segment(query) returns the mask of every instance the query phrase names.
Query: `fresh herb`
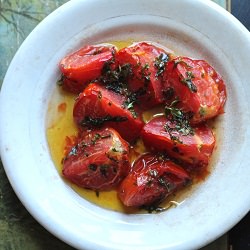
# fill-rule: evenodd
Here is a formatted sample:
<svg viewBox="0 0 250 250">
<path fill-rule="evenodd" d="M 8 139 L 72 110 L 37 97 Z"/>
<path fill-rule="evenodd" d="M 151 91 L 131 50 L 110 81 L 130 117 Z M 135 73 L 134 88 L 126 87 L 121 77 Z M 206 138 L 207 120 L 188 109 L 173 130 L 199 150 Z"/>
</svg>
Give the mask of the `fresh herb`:
<svg viewBox="0 0 250 250">
<path fill-rule="evenodd" d="M 99 167 L 101 175 L 107 178 L 108 177 L 108 173 L 107 172 L 110 167 L 110 165 L 106 164 L 101 164 L 103 165 L 99 165 L 101 166 Z"/>
<path fill-rule="evenodd" d="M 148 172 L 148 174 L 152 177 L 156 177 L 158 175 L 158 171 L 154 169 L 150 169 Z"/>
<path fill-rule="evenodd" d="M 164 208 L 159 206 L 159 203 L 155 203 L 157 204 L 147 205 L 145 205 L 141 206 L 141 209 L 143 209 L 147 211 L 149 213 L 159 213 L 167 210 L 169 208 Z"/>
<path fill-rule="evenodd" d="M 149 71 L 149 64 L 147 63 L 146 62 L 144 66 L 141 66 L 141 70 L 140 75 L 141 73 L 142 80 L 145 80 L 145 82 L 149 82 L 150 80 L 150 75 L 151 73 Z"/>
<path fill-rule="evenodd" d="M 78 145 L 72 147 L 70 152 L 69 152 L 68 156 L 77 155 Z"/>
<path fill-rule="evenodd" d="M 162 75 L 165 70 L 165 66 L 169 59 L 169 56 L 167 54 L 163 53 L 162 53 L 157 57 L 155 58 L 154 63 L 155 68 L 156 66 L 157 71 L 155 75 L 157 77 Z"/>
<path fill-rule="evenodd" d="M 171 182 L 167 181 L 167 180 L 160 177 L 159 179 L 158 177 L 158 181 L 160 185 L 167 189 L 167 192 L 171 192 L 175 187 L 175 185 Z"/>
<path fill-rule="evenodd" d="M 174 89 L 171 87 L 167 87 L 169 88 L 165 89 L 162 91 L 165 99 L 167 100 L 171 100 L 174 96 Z"/>
<path fill-rule="evenodd" d="M 99 117 L 93 118 L 89 116 L 86 116 L 80 123 L 81 126 L 85 126 L 89 127 L 90 126 L 99 127 L 103 125 L 104 123 L 109 122 L 123 122 L 128 120 L 128 118 L 127 117 L 119 116 L 113 116 L 107 115 L 103 117 Z"/>
<path fill-rule="evenodd" d="M 102 74 L 99 80 L 102 84 L 104 84 L 107 89 L 110 90 L 114 91 L 114 92 L 122 95 L 126 95 L 127 90 L 128 92 L 127 84 L 128 80 L 133 74 L 131 65 L 128 63 L 123 65 L 119 65 L 116 69 L 112 69 L 111 64 L 112 66 L 113 61 L 109 61 L 104 64 L 102 71 Z"/>
<path fill-rule="evenodd" d="M 192 81 L 195 77 L 191 71 L 186 71 L 186 78 L 182 78 L 180 81 L 190 89 L 190 91 L 195 93 L 197 92 L 197 88 Z"/>
<path fill-rule="evenodd" d="M 123 104 L 123 107 L 129 110 L 135 119 L 138 115 L 134 109 L 134 105 L 137 101 L 137 94 L 135 91 L 134 93 L 129 90 L 128 85 L 128 81 L 133 75 L 132 67 L 129 63 L 121 65 L 120 65 L 114 70 L 112 69 L 110 61 L 109 63 L 106 63 L 102 70 L 102 75 L 99 80 L 100 80 L 102 84 L 104 84 L 107 89 L 124 96 L 125 100 Z"/>
<path fill-rule="evenodd" d="M 206 109 L 203 107 L 202 106 L 199 110 L 200 117 L 204 117 L 206 113 Z"/>
<path fill-rule="evenodd" d="M 125 108 L 129 110 L 134 118 L 136 118 L 138 115 L 135 110 L 134 108 L 134 104 L 138 103 L 137 102 L 137 93 L 127 92 L 126 100 L 124 101 L 123 106 Z"/>
<path fill-rule="evenodd" d="M 64 81 L 66 77 L 62 74 L 61 75 L 61 76 L 59 80 L 57 81 L 57 85 L 60 86 L 62 86 Z"/>
<path fill-rule="evenodd" d="M 96 171 L 97 169 L 97 165 L 95 164 L 89 164 L 88 168 L 93 171 Z"/>
<path fill-rule="evenodd" d="M 190 69 L 193 67 L 186 62 L 184 61 L 183 60 L 181 57 L 176 60 L 174 60 L 174 68 L 176 68 L 178 64 L 182 64 L 186 66 L 186 67 Z"/>
<path fill-rule="evenodd" d="M 184 112 L 184 111 L 176 107 L 176 106 L 179 101 L 180 100 L 175 100 L 169 105 L 171 106 L 165 106 L 165 113 L 166 117 L 170 120 L 170 124 L 167 122 L 165 125 L 165 130 L 169 133 L 171 140 L 181 143 L 182 143 L 178 136 L 174 135 L 174 132 L 177 132 L 185 136 L 190 135 L 194 135 L 194 133 L 193 129 L 190 124 L 190 120 L 192 116 L 192 114 L 188 112 Z"/>
</svg>

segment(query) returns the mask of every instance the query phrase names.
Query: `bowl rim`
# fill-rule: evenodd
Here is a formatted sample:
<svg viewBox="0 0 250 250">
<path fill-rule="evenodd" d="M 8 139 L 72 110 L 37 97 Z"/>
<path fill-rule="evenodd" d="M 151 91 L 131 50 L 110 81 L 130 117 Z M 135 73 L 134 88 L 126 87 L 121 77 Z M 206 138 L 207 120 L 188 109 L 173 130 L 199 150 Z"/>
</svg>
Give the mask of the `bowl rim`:
<svg viewBox="0 0 250 250">
<path fill-rule="evenodd" d="M 5 121 L 2 120 L 0 124 L 1 146 L 1 155 L 4 167 L 11 184 L 19 198 L 31 214 L 47 229 L 59 238 L 71 245 L 79 248 L 83 247 L 81 242 L 74 242 L 67 234 L 68 229 L 64 231 L 57 228 L 57 225 L 61 225 L 59 221 L 56 221 L 58 224 L 48 223 L 47 216 L 53 216 L 53 214 L 43 215 L 37 210 L 37 204 L 33 204 L 29 199 L 32 193 L 22 189 L 21 185 L 25 183 L 19 182 L 18 181 L 19 176 L 16 176 L 11 169 L 11 163 L 13 162 L 17 163 L 20 159 L 24 159 L 18 154 L 13 156 L 9 149 L 8 150 L 6 145 L 13 139 L 8 132 L 9 124 L 9 120 Z M 25 40 L 16 54 L 9 67 L 4 80 L 1 91 L 1 99 L 0 112 L 2 118 L 6 113 L 7 98 L 4 94 L 8 93 L 8 99 L 10 96 L 10 87 L 8 85 L 12 77 L 11 75 L 13 70 L 24 55 L 22 51 L 26 50 L 28 46 L 32 43 L 34 38 L 42 34 L 47 32 L 46 30 L 49 25 L 53 25 L 55 21 L 60 19 L 64 13 L 74 13 L 75 9 L 81 6 L 85 6 L 90 2 L 86 0 L 81 3 L 78 1 L 70 1 L 63 5 L 53 12 L 38 25 Z M 236 32 L 238 41 L 241 46 L 240 50 L 250 49 L 250 36 L 248 31 L 239 21 L 226 11 L 215 3 L 207 1 L 199 0 L 196 7 L 205 8 L 204 13 L 214 14 L 219 14 L 219 19 L 222 23 L 220 24 L 221 26 L 228 25 Z M 248 198 L 245 206 L 242 206 L 229 221 L 227 227 L 224 228 L 224 231 L 214 233 L 210 232 L 206 244 L 213 240 L 217 237 L 221 235 L 229 229 L 249 211 L 250 203 L 250 198 Z M 84 241 L 86 248 L 99 248 L 101 243 L 105 248 L 109 249 L 110 246 L 103 242 L 99 243 L 91 241 Z M 204 238 L 202 242 L 198 240 L 195 242 L 185 242 L 188 244 L 184 247 L 198 247 L 204 245 Z M 192 0 L 178 0 L 172 5 L 184 4 L 189 6 L 193 6 Z M 141 13 L 138 15 L 147 15 L 147 4 L 145 4 L 146 7 L 141 7 Z M 89 5 L 94 6 L 102 2 L 95 0 Z M 109 211 L 117 220 L 120 217 L 115 213 Z M 157 5 L 163 1 L 157 0 L 152 3 Z M 250 133 L 248 128 L 245 132 L 249 139 Z M 181 248 L 184 246 L 181 245 L 175 245 L 176 249 Z M 109 2 L 117 7 L 116 1 Z M 185 16 L 181 20 L 188 23 Z M 136 3 L 144 3 L 143 1 L 137 0 Z M 119 2 L 126 6 L 125 1 Z M 70 189 L 68 195 L 73 195 Z M 136 11 L 135 13 L 131 13 L 128 15 L 136 15 Z M 248 59 L 244 59 L 244 63 L 246 63 Z M 28 124 L 25 121 L 24 126 Z M 149 4 L 151 8 L 153 4 Z M 132 1 L 126 1 L 131 3 Z"/>
</svg>

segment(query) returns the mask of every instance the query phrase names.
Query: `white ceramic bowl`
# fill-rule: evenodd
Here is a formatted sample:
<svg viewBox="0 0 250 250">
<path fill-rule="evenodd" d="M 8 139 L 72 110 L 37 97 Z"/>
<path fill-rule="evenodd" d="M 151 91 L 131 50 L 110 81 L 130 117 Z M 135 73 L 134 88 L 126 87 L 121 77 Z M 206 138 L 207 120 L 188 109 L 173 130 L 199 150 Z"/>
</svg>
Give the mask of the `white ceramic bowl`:
<svg viewBox="0 0 250 250">
<path fill-rule="evenodd" d="M 94 0 L 84 0 L 82 1 L 71 1 L 59 8 L 38 25 L 22 45 L 13 60 L 6 75 L 1 92 L 1 127 L 0 131 L 1 141 L 1 156 L 8 177 L 19 198 L 34 217 L 46 228 L 55 235 L 74 247 L 82 249 L 194 249 L 207 244 L 227 231 L 243 217 L 250 209 L 250 159 L 249 155 L 250 137 L 250 83 L 250 64 L 250 34 L 237 20 L 224 10 L 210 1 L 176 0 L 153 0 L 149 1 L 137 0 L 108 1 Z M 52 93 L 57 90 L 55 83 L 59 76 L 57 64 L 63 56 L 84 44 L 115 40 L 120 40 L 130 38 L 141 40 L 153 40 L 169 47 L 180 54 L 208 60 L 223 77 L 227 84 L 228 96 L 224 115 L 219 118 L 218 126 L 219 136 L 217 154 L 212 160 L 215 168 L 208 179 L 203 183 L 178 207 L 159 214 L 139 214 L 129 215 L 103 209 L 90 203 L 76 194 L 60 177 L 51 159 L 46 138 L 46 123 L 47 109 Z"/>
</svg>

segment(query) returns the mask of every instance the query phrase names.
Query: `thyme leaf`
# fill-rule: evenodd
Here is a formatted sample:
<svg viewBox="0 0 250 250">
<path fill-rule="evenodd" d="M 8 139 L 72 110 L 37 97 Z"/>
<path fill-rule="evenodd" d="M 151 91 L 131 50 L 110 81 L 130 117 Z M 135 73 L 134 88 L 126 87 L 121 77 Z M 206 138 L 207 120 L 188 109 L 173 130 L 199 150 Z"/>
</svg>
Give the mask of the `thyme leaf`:
<svg viewBox="0 0 250 250">
<path fill-rule="evenodd" d="M 155 68 L 156 66 L 157 71 L 155 75 L 157 77 L 162 75 L 165 70 L 165 66 L 166 64 L 169 60 L 169 56 L 167 54 L 163 53 L 162 53 L 157 57 L 155 58 L 154 63 Z"/>
<path fill-rule="evenodd" d="M 93 118 L 87 115 L 80 123 L 81 126 L 85 126 L 89 127 L 90 126 L 99 127 L 103 125 L 104 123 L 109 122 L 123 122 L 128 120 L 128 118 L 127 117 L 119 116 L 114 116 L 106 115 L 108 116 L 100 117 Z"/>
<path fill-rule="evenodd" d="M 194 131 L 190 124 L 190 120 L 192 116 L 192 114 L 188 112 L 185 112 L 177 107 L 176 105 L 178 104 L 179 100 L 175 100 L 169 105 L 171 106 L 165 106 L 165 113 L 166 117 L 170 120 L 170 124 L 166 123 L 164 127 L 167 132 L 169 133 L 171 140 L 181 143 L 182 143 L 178 136 L 176 136 L 175 132 L 177 132 L 185 136 L 190 135 L 194 135 Z"/>
<path fill-rule="evenodd" d="M 180 81 L 190 89 L 190 91 L 195 93 L 197 92 L 197 88 L 195 84 L 192 81 L 192 79 L 196 78 L 195 77 L 191 71 L 186 71 L 186 78 L 182 78 Z"/>
</svg>

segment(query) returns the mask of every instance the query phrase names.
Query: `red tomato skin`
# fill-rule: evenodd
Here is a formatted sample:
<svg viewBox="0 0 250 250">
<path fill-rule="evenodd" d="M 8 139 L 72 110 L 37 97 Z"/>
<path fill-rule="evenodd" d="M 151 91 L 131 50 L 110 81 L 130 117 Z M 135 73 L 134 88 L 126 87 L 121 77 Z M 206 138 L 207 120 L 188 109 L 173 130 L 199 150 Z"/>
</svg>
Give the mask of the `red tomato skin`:
<svg viewBox="0 0 250 250">
<path fill-rule="evenodd" d="M 77 124 L 81 124 L 83 120 L 87 117 L 96 118 L 103 118 L 107 116 L 116 117 L 120 117 L 124 119 L 124 121 L 118 122 L 108 121 L 104 124 L 113 128 L 119 132 L 123 139 L 127 140 L 129 142 L 134 142 L 139 135 L 144 123 L 141 118 L 140 109 L 136 110 L 139 116 L 134 117 L 132 113 L 128 110 L 123 107 L 125 99 L 124 97 L 112 91 L 108 90 L 104 87 L 96 83 L 94 84 L 90 84 L 80 95 L 76 101 L 74 107 L 73 111 L 73 115 L 74 119 Z"/>
<path fill-rule="evenodd" d="M 113 46 L 91 45 L 88 45 L 75 52 L 65 57 L 60 61 L 59 66 L 60 70 L 63 74 L 62 85 L 65 90 L 71 92 L 76 93 L 80 93 L 89 82 L 96 79 L 101 76 L 102 70 L 105 63 L 114 59 L 116 52 L 116 48 Z"/>
<path fill-rule="evenodd" d="M 145 125 L 142 130 L 141 135 L 143 141 L 147 149 L 151 151 L 162 152 L 166 152 L 170 156 L 194 167 L 194 169 L 205 168 L 208 164 L 215 145 L 215 138 L 213 133 L 210 128 L 203 124 L 194 127 L 194 135 L 181 135 L 178 131 L 174 132 L 174 135 L 178 137 L 181 142 L 171 140 L 169 133 L 164 129 L 164 125 L 169 121 L 163 116 L 154 118 Z"/>
<path fill-rule="evenodd" d="M 183 187 L 187 185 L 191 180 L 189 176 L 186 171 L 179 166 L 169 160 L 165 160 L 159 159 L 156 155 L 148 154 L 143 155 L 137 159 L 127 177 L 123 180 L 118 189 L 118 196 L 124 205 L 127 206 L 138 207 L 146 205 L 158 204 L 169 195 Z"/>
<path fill-rule="evenodd" d="M 63 168 L 62 173 L 65 178 L 81 187 L 99 191 L 112 189 L 120 183 L 128 173 L 130 169 L 129 156 L 129 146 L 127 142 L 123 140 L 117 132 L 111 128 L 106 128 L 90 131 L 80 134 L 70 152 L 66 156 L 63 161 Z"/>
<path fill-rule="evenodd" d="M 122 65 L 128 63 L 132 66 L 133 76 L 128 82 L 129 88 L 132 92 L 143 90 L 143 94 L 139 95 L 138 99 L 141 106 L 144 110 L 151 108 L 157 105 L 162 103 L 164 99 L 162 91 L 163 89 L 163 85 L 161 77 L 156 76 L 157 72 L 157 68 L 154 66 L 155 60 L 161 54 L 168 55 L 162 48 L 157 47 L 152 44 L 145 42 L 141 42 L 129 47 L 126 47 L 118 51 L 116 58 L 118 64 Z"/>
<path fill-rule="evenodd" d="M 223 113 L 223 109 L 226 99 L 226 89 L 225 84 L 221 77 L 206 61 L 202 60 L 196 60 L 186 57 L 177 57 L 167 62 L 166 69 L 164 75 L 165 89 L 171 87 L 175 90 L 175 94 L 181 102 L 181 107 L 187 111 L 191 111 L 194 115 L 192 119 L 192 123 L 195 124 L 200 123 L 216 116 Z M 193 83 L 197 89 L 192 91 L 185 83 L 186 79 L 191 79 L 192 83 Z"/>
</svg>

